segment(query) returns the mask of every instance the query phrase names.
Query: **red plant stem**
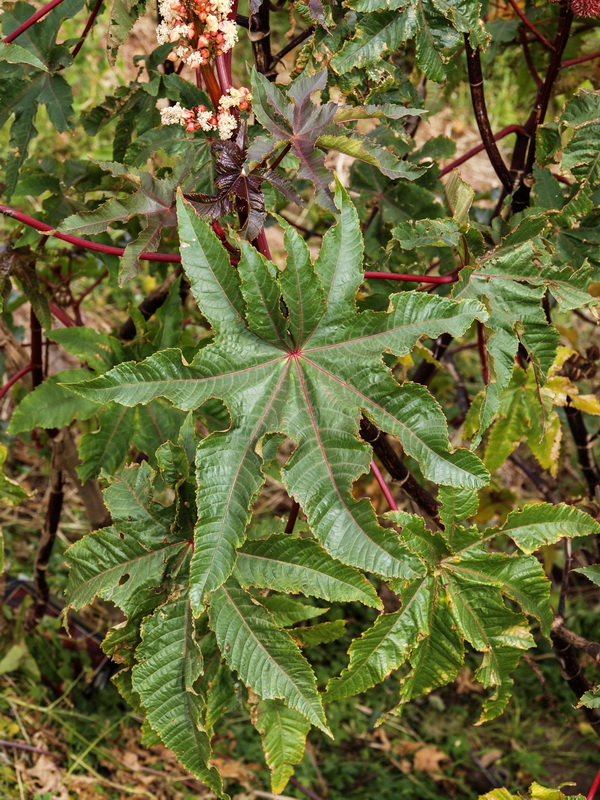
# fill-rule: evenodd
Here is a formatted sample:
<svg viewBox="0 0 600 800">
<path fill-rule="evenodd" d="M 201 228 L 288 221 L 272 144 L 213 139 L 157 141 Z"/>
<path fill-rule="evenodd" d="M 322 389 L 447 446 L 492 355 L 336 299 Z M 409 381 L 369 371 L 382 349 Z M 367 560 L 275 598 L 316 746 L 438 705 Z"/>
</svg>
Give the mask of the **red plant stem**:
<svg viewBox="0 0 600 800">
<path fill-rule="evenodd" d="M 588 55 L 579 57 L 561 62 L 560 67 L 561 69 L 565 68 L 594 59 L 600 58 L 600 51 Z"/>
<path fill-rule="evenodd" d="M 22 377 L 28 373 L 33 370 L 33 364 L 29 363 L 16 372 L 0 389 L 0 400 L 3 399 L 10 390 L 14 384 L 16 384 Z"/>
<path fill-rule="evenodd" d="M 66 327 L 71 327 L 76 326 L 77 323 L 69 317 L 63 309 L 53 303 L 49 303 L 49 309 L 52 315 L 61 322 Z"/>
<path fill-rule="evenodd" d="M 524 24 L 545 47 L 550 50 L 554 50 L 554 47 L 548 40 L 527 17 L 514 0 L 509 0 L 510 5 L 520 18 Z"/>
<path fill-rule="evenodd" d="M 218 108 L 222 93 L 219 83 L 212 68 L 208 63 L 200 67 L 201 74 L 205 84 L 212 103 L 215 110 Z"/>
<path fill-rule="evenodd" d="M 597 774 L 591 787 L 586 800 L 594 800 L 597 791 L 600 786 L 600 768 Z"/>
<path fill-rule="evenodd" d="M 284 533 L 289 534 L 293 532 L 295 524 L 296 523 L 300 508 L 299 503 L 295 501 L 293 501 L 292 505 Z"/>
<path fill-rule="evenodd" d="M 123 248 L 96 243 L 79 237 L 58 233 L 50 226 L 10 207 L 0 204 L 0 212 L 20 222 L 68 243 L 90 250 L 118 256 L 122 256 L 124 252 Z M 416 275 L 410 274 L 370 271 L 366 271 L 364 275 L 365 279 L 380 279 L 433 284 L 447 284 L 456 282 L 457 278 L 455 274 L 440 276 Z M 182 263 L 180 254 L 156 253 L 142 253 L 139 257 L 144 260 L 172 263 Z M 264 230 L 258 236 L 256 241 L 259 245 L 257 249 L 266 257 L 271 259 L 271 254 Z M 51 312 L 66 325 L 74 325 L 73 321 L 57 307 L 51 305 Z M 213 222 L 213 228 L 220 238 L 225 237 L 225 232 L 218 222 Z M 234 248 L 229 244 L 224 242 L 227 249 L 232 252 Z"/>
<path fill-rule="evenodd" d="M 471 158 L 484 151 L 486 148 L 484 144 L 480 144 L 472 148 L 461 156 L 453 161 L 442 169 L 439 176 L 442 177 L 461 165 Z M 493 136 L 494 141 L 497 141 L 512 133 L 526 133 L 523 127 L 519 125 L 509 125 L 497 133 Z"/>
<path fill-rule="evenodd" d="M 435 276 L 419 275 L 399 273 L 365 271 L 364 276 L 367 279 L 379 279 L 394 280 L 418 283 L 443 284 L 453 283 L 457 281 L 457 276 L 453 274 L 444 276 Z"/>
<path fill-rule="evenodd" d="M 45 16 L 64 0 L 52 0 L 48 3 L 4 38 L 2 42 L 7 44 L 12 42 L 23 33 L 27 30 L 39 20 Z"/>
<path fill-rule="evenodd" d="M 376 463 L 373 460 L 370 465 L 373 474 L 382 491 L 382 492 L 392 511 L 397 511 L 398 507 L 392 495 L 390 490 L 385 481 L 383 476 Z"/>
<path fill-rule="evenodd" d="M 122 256 L 124 252 L 123 248 L 101 244 L 78 237 L 60 233 L 55 231 L 53 227 L 31 217 L 23 213 L 4 205 L 0 204 L 0 213 L 13 218 L 41 232 L 46 233 L 68 243 L 82 247 L 86 249 L 111 255 Z M 173 263 L 180 263 L 182 258 L 178 255 L 162 253 L 142 253 L 139 257 L 145 260 Z"/>
<path fill-rule="evenodd" d="M 74 59 L 82 47 L 88 34 L 91 29 L 98 14 L 102 6 L 103 0 L 97 0 L 92 10 L 78 42 L 75 46 L 72 52 L 72 56 Z"/>
<path fill-rule="evenodd" d="M 312 800 L 321 800 L 321 798 L 316 794 L 302 784 L 295 778 L 291 777 L 289 782 L 294 786 L 300 791 Z"/>
<path fill-rule="evenodd" d="M 477 342 L 479 355 L 481 366 L 482 377 L 483 381 L 486 386 L 489 384 L 489 371 L 486 347 L 486 342 L 483 323 L 479 322 L 477 324 Z"/>
<path fill-rule="evenodd" d="M 264 256 L 270 260 L 272 260 L 272 257 L 269 245 L 266 236 L 264 228 L 263 228 L 258 235 L 255 241 L 255 245 L 257 250 Z"/>
<path fill-rule="evenodd" d="M 280 152 L 271 165 L 270 169 L 274 170 L 281 162 L 289 152 L 291 149 L 291 144 L 287 144 Z"/>
<path fill-rule="evenodd" d="M 231 76 L 229 73 L 227 66 L 226 54 L 224 54 L 215 58 L 215 63 L 217 75 L 222 93 L 226 93 L 232 85 Z"/>
<path fill-rule="evenodd" d="M 213 230 L 216 234 L 221 240 L 225 248 L 232 254 L 239 255 L 238 251 L 230 244 L 226 237 L 226 232 L 218 222 L 217 220 L 212 220 L 212 226 Z"/>
</svg>

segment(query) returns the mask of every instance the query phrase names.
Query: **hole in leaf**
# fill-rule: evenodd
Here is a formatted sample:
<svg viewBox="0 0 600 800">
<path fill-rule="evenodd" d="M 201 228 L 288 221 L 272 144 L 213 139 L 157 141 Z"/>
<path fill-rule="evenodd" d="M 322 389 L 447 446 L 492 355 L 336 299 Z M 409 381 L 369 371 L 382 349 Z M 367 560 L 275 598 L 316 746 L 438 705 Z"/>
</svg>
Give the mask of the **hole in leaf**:
<svg viewBox="0 0 600 800">
<path fill-rule="evenodd" d="M 128 573 L 124 573 L 120 578 L 118 584 L 119 586 L 123 586 L 130 578 L 130 574 Z"/>
</svg>

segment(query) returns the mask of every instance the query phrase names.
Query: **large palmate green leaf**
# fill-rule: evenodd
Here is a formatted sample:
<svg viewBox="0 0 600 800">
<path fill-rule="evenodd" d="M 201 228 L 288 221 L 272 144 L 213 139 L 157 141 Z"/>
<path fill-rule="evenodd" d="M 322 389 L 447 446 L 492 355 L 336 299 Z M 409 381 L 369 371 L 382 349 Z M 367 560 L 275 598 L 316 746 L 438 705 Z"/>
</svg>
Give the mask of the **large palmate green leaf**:
<svg viewBox="0 0 600 800">
<path fill-rule="evenodd" d="M 511 674 L 517 665 L 521 651 L 535 645 L 525 615 L 537 618 L 545 635 L 549 635 L 552 619 L 549 602 L 550 585 L 539 562 L 529 554 L 542 544 L 556 541 L 562 535 L 582 535 L 600 529 L 591 517 L 569 506 L 532 506 L 510 515 L 502 531 L 493 529 L 482 536 L 475 528 L 466 529 L 455 523 L 449 507 L 451 490 L 446 490 L 445 530 L 440 534 L 425 530 L 423 519 L 403 512 L 391 512 L 387 515 L 401 528 L 401 536 L 408 548 L 426 563 L 427 575 L 407 584 L 395 583 L 403 604 L 397 612 L 383 615 L 350 646 L 348 668 L 328 684 L 325 700 L 335 700 L 361 692 L 381 681 L 391 672 L 408 662 L 411 668 L 401 683 L 400 703 L 454 680 L 463 663 L 466 643 L 484 655 L 475 676 L 486 688 L 494 688 L 484 704 L 481 720 L 491 719 L 502 711 L 508 701 L 512 684 Z M 526 552 L 510 554 L 489 551 L 486 543 L 500 533 L 506 533 Z M 469 508 L 470 515 L 477 509 L 461 491 L 450 508 Z M 506 606 L 505 598 L 517 604 L 524 613 L 517 613 Z M 454 519 L 460 519 L 464 513 L 460 510 Z"/>
<path fill-rule="evenodd" d="M 531 367 L 526 374 L 520 367 L 515 367 L 511 381 L 500 400 L 496 421 L 490 431 L 484 459 L 487 467 L 492 471 L 498 469 L 524 439 L 543 469 L 548 469 L 555 476 L 558 463 L 562 433 L 562 429 L 557 411 L 552 406 L 545 392 L 540 392 L 534 371 Z"/>
<path fill-rule="evenodd" d="M 356 212 L 344 192 L 338 188 L 339 221 L 324 237 L 322 248 L 313 265 L 304 241 L 290 228 L 286 234 L 290 255 L 282 275 L 247 243 L 241 242 L 242 259 L 236 271 L 218 239 L 185 201 L 178 200 L 182 260 L 193 294 L 215 331 L 215 342 L 201 349 L 190 365 L 185 363 L 178 349 L 164 350 L 139 364 L 125 363 L 74 391 L 98 402 L 114 401 L 129 406 L 148 403 L 161 395 L 183 410 L 195 409 L 208 399 L 217 396 L 226 403 L 233 421 L 229 430 L 214 433 L 200 443 L 196 454 L 198 519 L 191 569 L 191 598 L 195 613 L 200 614 L 206 594 L 219 587 L 232 572 L 250 514 L 248 510 L 264 481 L 258 445 L 267 432 L 287 434 L 298 446 L 282 472 L 285 486 L 301 505 L 317 538 L 331 555 L 346 564 L 393 578 L 412 579 L 423 573 L 422 564 L 403 545 L 394 531 L 381 528 L 368 501 L 356 501 L 351 494 L 352 483 L 370 467 L 370 448 L 357 437 L 361 412 L 400 440 L 406 452 L 418 460 L 425 477 L 439 484 L 476 488 L 484 485 L 488 474 L 479 460 L 467 450 L 450 451 L 444 414 L 425 388 L 408 383 L 400 386 L 380 358 L 385 349 L 399 356 L 407 354 L 421 336 L 437 336 L 445 330 L 460 336 L 475 318 L 485 319 L 486 312 L 477 300 L 455 301 L 417 292 L 392 296 L 389 313 L 356 312 L 355 295 L 362 281 L 362 242 Z M 284 318 L 280 297 L 290 314 Z"/>
</svg>

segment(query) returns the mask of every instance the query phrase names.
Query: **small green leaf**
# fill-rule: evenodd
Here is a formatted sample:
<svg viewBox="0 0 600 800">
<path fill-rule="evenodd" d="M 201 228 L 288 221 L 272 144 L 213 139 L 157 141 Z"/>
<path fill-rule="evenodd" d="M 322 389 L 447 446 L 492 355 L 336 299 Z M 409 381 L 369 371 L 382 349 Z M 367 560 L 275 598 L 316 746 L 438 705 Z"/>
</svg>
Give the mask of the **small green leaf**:
<svg viewBox="0 0 600 800">
<path fill-rule="evenodd" d="M 518 547 L 526 553 L 532 553 L 544 545 L 553 544 L 563 537 L 574 537 L 600 533 L 600 523 L 596 522 L 590 515 L 572 506 L 568 506 L 564 504 L 554 505 L 547 503 L 526 505 L 523 510 L 511 512 L 501 531 L 511 537 Z"/>
<path fill-rule="evenodd" d="M 254 723 L 262 738 L 262 744 L 267 764 L 271 772 L 271 785 L 273 793 L 280 793 L 285 787 L 293 773 L 293 766 L 300 761 L 304 753 L 306 738 L 311 726 L 304 717 L 296 711 L 287 707 L 281 700 L 261 700 L 256 707 Z"/>
<path fill-rule="evenodd" d="M 222 798 L 227 797 L 223 791 L 221 779 L 215 768 L 207 766 L 211 755 L 209 736 L 201 725 L 202 703 L 193 686 L 202 673 L 201 653 L 196 641 L 193 616 L 187 597 L 183 596 L 177 600 L 163 605 L 141 625 L 142 640 L 136 651 L 139 662 L 132 670 L 133 688 L 139 694 L 150 724 L 159 735 L 165 745 L 171 749 L 185 768 Z"/>
<path fill-rule="evenodd" d="M 215 632 L 220 650 L 232 669 L 236 670 L 244 683 L 263 699 L 281 699 L 291 708 L 299 712 L 308 720 L 329 735 L 321 702 L 317 692 L 314 674 L 287 632 L 277 628 L 270 615 L 233 581 L 229 581 L 212 594 L 210 604 L 211 627 Z"/>
</svg>

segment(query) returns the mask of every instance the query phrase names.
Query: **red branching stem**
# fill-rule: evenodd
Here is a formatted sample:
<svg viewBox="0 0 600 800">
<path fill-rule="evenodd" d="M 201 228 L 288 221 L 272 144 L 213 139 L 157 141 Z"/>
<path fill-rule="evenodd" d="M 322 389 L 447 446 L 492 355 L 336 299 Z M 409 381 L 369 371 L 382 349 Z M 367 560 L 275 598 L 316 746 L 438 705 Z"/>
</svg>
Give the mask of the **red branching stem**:
<svg viewBox="0 0 600 800">
<path fill-rule="evenodd" d="M 222 227 L 217 220 L 213 220 L 211 224 L 214 232 L 221 240 L 225 248 L 232 254 L 239 255 L 237 250 L 230 243 L 227 239 L 225 230 Z"/>
<path fill-rule="evenodd" d="M 85 248 L 86 249 L 111 255 L 122 256 L 124 252 L 123 248 L 101 244 L 78 237 L 57 232 L 50 226 L 25 214 L 5 205 L 0 204 L 0 213 L 10 217 L 39 231 L 48 234 L 68 243 Z M 139 257 L 145 260 L 172 263 L 180 263 L 182 258 L 178 255 L 163 253 L 142 253 Z"/>
<path fill-rule="evenodd" d="M 39 20 L 45 16 L 64 0 L 52 0 L 44 6 L 4 38 L 2 42 L 7 44 L 12 42 Z"/>
<path fill-rule="evenodd" d="M 3 399 L 10 390 L 14 384 L 16 384 L 22 377 L 28 373 L 33 370 L 33 364 L 29 363 L 16 372 L 0 389 L 0 400 Z"/>
<path fill-rule="evenodd" d="M 443 168 L 440 173 L 440 177 L 443 177 L 454 169 L 460 166 L 468 160 L 473 157 L 486 150 L 485 144 L 479 144 L 462 155 Z M 497 133 L 493 137 L 494 141 L 497 141 L 513 133 L 521 133 L 526 135 L 525 129 L 519 125 L 509 125 Z"/>
<path fill-rule="evenodd" d="M 264 228 L 263 228 L 258 235 L 254 243 L 257 250 L 264 256 L 270 260 L 272 260 L 272 257 L 269 245 L 266 236 Z"/>
<path fill-rule="evenodd" d="M 392 511 L 397 511 L 398 507 L 384 478 L 375 461 L 372 461 L 370 465 L 373 474 L 386 500 Z"/>
<path fill-rule="evenodd" d="M 600 51 L 588 55 L 568 60 L 561 62 L 560 67 L 561 69 L 569 67 L 581 63 L 598 58 L 600 58 Z"/>
<path fill-rule="evenodd" d="M 489 369 L 486 348 L 487 345 L 485 337 L 484 327 L 483 323 L 479 322 L 477 324 L 477 342 L 481 368 L 482 377 L 483 381 L 486 386 L 489 384 Z"/>
<path fill-rule="evenodd" d="M 201 74 L 212 103 L 215 109 L 218 108 L 222 93 L 219 83 L 210 64 L 206 64 L 200 67 Z"/>
<path fill-rule="evenodd" d="M 300 508 L 299 503 L 295 501 L 293 501 L 292 505 L 284 533 L 289 534 L 293 532 L 298 516 Z"/>
<path fill-rule="evenodd" d="M 517 14 L 524 24 L 545 47 L 550 50 L 554 50 L 554 46 L 549 41 L 526 16 L 515 0 L 509 0 L 510 5 Z"/>
<path fill-rule="evenodd" d="M 223 93 L 227 92 L 232 85 L 231 75 L 228 70 L 226 54 L 224 54 L 215 58 L 215 63 L 217 74 L 222 94 Z"/>
<path fill-rule="evenodd" d="M 594 800 L 597 791 L 600 786 L 600 768 L 597 774 L 591 787 L 586 800 Z"/>
<path fill-rule="evenodd" d="M 79 40 L 72 51 L 72 56 L 74 59 L 82 47 L 88 34 L 91 29 L 102 6 L 104 0 L 97 0 L 92 10 Z"/>
<path fill-rule="evenodd" d="M 445 284 L 452 283 L 457 281 L 457 276 L 454 274 L 442 276 L 434 276 L 384 272 L 376 272 L 366 271 L 364 274 L 365 279 L 376 279 L 395 280 L 407 282 L 437 284 Z"/>
<path fill-rule="evenodd" d="M 52 315 L 58 320 L 66 327 L 72 327 L 78 325 L 74 320 L 70 318 L 64 310 L 58 306 L 52 303 L 49 303 L 49 309 Z"/>
</svg>

